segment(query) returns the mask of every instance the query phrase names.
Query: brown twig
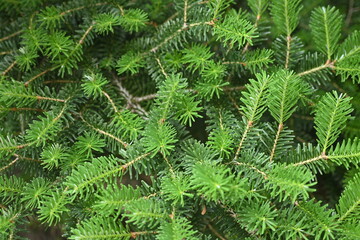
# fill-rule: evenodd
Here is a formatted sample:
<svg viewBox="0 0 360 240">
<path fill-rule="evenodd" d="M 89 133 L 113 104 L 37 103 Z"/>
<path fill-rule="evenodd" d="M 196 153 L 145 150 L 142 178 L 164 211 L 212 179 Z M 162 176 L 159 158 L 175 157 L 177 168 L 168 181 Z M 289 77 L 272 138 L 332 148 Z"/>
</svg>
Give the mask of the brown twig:
<svg viewBox="0 0 360 240">
<path fill-rule="evenodd" d="M 17 156 L 14 160 L 7 165 L 1 168 L 0 167 L 0 172 L 8 168 L 17 162 L 19 159 Z"/>
<path fill-rule="evenodd" d="M 21 30 L 19 31 L 18 31 L 7 36 L 0 38 L 0 42 L 7 40 L 20 34 L 25 30 Z"/>
<path fill-rule="evenodd" d="M 215 235 L 220 239 L 222 240 L 226 240 L 227 239 L 222 236 L 221 235 L 221 234 L 214 229 L 211 224 L 207 224 L 207 226 L 210 230 L 210 231 L 214 233 L 214 235 Z"/>
<path fill-rule="evenodd" d="M 2 72 L 3 77 L 4 76 L 16 65 L 17 61 L 14 61 L 7 69 Z"/>
</svg>

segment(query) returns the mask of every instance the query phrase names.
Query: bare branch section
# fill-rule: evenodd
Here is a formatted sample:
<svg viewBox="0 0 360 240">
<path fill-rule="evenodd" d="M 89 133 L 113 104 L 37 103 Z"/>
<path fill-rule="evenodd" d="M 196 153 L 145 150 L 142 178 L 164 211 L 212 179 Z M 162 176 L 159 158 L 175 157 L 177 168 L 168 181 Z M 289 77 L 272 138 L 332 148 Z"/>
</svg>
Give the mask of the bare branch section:
<svg viewBox="0 0 360 240">
<path fill-rule="evenodd" d="M 119 91 L 122 96 L 126 101 L 127 102 L 126 109 L 130 109 L 132 110 L 141 116 L 146 119 L 148 115 L 148 112 L 143 108 L 141 106 L 137 101 L 134 101 L 134 98 L 130 93 L 122 84 L 121 79 L 120 79 L 115 75 L 117 74 L 113 74 L 114 83 L 117 85 Z"/>
<path fill-rule="evenodd" d="M 25 31 L 23 30 L 19 30 L 21 31 L 18 31 L 7 36 L 0 38 L 0 42 L 6 41 L 7 40 L 20 34 Z"/>
<path fill-rule="evenodd" d="M 15 108 L 17 107 L 8 108 L 0 107 L 0 111 L 11 111 L 15 112 L 20 111 L 31 111 L 44 112 L 45 110 L 37 108 Z"/>
<path fill-rule="evenodd" d="M 288 69 L 290 60 L 291 43 L 292 38 L 289 34 L 286 39 L 287 39 L 287 45 L 286 54 L 285 69 Z"/>
<path fill-rule="evenodd" d="M 237 159 L 239 155 L 244 142 L 247 135 L 249 131 L 253 124 L 253 122 L 252 121 L 248 121 L 246 128 L 243 134 L 240 142 L 236 152 L 235 155 L 234 160 L 236 160 Z"/>
<path fill-rule="evenodd" d="M 159 58 L 155 58 L 160 68 L 162 73 L 165 77 L 166 79 L 168 76 L 168 74 L 166 73 L 164 68 Z"/>
<path fill-rule="evenodd" d="M 17 62 L 15 60 L 7 69 L 2 72 L 3 77 L 4 76 L 10 71 L 11 71 L 11 69 L 15 66 Z"/>
<path fill-rule="evenodd" d="M 273 161 L 274 155 L 275 157 L 275 152 L 277 145 L 280 135 L 280 134 L 284 127 L 283 123 L 280 123 L 278 126 L 278 128 L 277 133 L 275 138 L 273 147 L 271 153 L 270 158 L 270 162 Z"/>
<path fill-rule="evenodd" d="M 334 68 L 334 63 L 336 62 L 327 61 L 326 63 L 322 65 L 308 70 L 297 74 L 298 76 L 302 76 L 310 74 L 327 68 Z"/>
<path fill-rule="evenodd" d="M 10 167 L 18 161 L 19 159 L 17 156 L 14 160 L 5 166 L 1 168 L 0 167 L 0 172 Z"/>
<path fill-rule="evenodd" d="M 103 91 L 102 92 L 102 93 L 108 100 L 112 106 L 112 107 L 114 110 L 116 114 L 118 111 L 118 110 L 114 102 L 111 98 L 107 92 Z"/>
<path fill-rule="evenodd" d="M 132 98 L 133 102 L 139 103 L 139 102 L 151 100 L 157 97 L 157 94 L 155 93 L 153 94 L 151 94 L 138 97 L 134 97 Z M 235 86 L 233 87 L 225 86 L 221 88 L 226 92 L 239 91 L 244 90 L 247 88 L 244 86 Z M 193 93 L 197 93 L 197 91 L 193 89 L 188 89 L 186 90 Z"/>
<path fill-rule="evenodd" d="M 226 238 L 224 237 L 217 231 L 216 230 L 211 224 L 207 224 L 207 226 L 210 230 L 210 231 L 214 233 L 214 235 L 218 237 L 218 238 L 222 240 L 226 240 Z"/>
<path fill-rule="evenodd" d="M 186 0 L 184 0 L 184 22 L 183 27 L 187 27 L 187 15 L 188 5 L 188 1 Z"/>
<path fill-rule="evenodd" d="M 353 14 L 355 11 L 354 4 L 354 0 L 349 0 L 348 9 L 347 17 L 346 18 L 345 25 L 348 27 L 350 25 L 352 18 Z"/>
<path fill-rule="evenodd" d="M 121 166 L 122 170 L 125 171 L 128 167 L 132 165 L 138 161 L 148 156 L 149 154 L 150 156 L 150 152 L 145 154 L 144 154 L 140 156 L 125 164 Z"/>
<path fill-rule="evenodd" d="M 69 9 L 60 13 L 60 16 L 63 16 L 70 13 L 84 9 L 90 7 L 96 6 L 100 6 L 105 5 L 110 3 L 105 2 L 101 2 L 99 3 L 88 5 L 77 7 L 78 8 Z"/>
<path fill-rule="evenodd" d="M 316 157 L 309 159 L 293 164 L 292 166 L 299 166 L 309 164 L 313 162 L 315 162 L 321 160 L 325 160 L 329 159 L 328 156 L 324 153 L 322 153 L 322 154 Z"/>
</svg>

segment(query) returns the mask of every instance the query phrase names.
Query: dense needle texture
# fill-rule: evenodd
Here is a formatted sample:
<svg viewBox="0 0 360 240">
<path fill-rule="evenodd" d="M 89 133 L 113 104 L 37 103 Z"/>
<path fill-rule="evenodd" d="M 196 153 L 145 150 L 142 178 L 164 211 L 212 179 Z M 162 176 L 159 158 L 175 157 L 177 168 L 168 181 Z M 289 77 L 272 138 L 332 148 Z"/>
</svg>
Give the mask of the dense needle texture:
<svg viewBox="0 0 360 240">
<path fill-rule="evenodd" d="M 283 239 L 288 240 L 360 240 L 360 30 L 360 1 L 264 0 L 63 0 L 0 0 L 0 239 L 23 239 L 152 240 L 237 240 Z"/>
</svg>

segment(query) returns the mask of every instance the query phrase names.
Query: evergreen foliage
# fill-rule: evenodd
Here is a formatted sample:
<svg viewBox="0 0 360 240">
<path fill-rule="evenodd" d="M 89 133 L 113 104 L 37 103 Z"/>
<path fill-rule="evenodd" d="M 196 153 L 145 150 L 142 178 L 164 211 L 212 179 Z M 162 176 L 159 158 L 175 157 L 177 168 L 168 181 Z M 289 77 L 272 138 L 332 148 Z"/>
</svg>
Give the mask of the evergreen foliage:
<svg viewBox="0 0 360 240">
<path fill-rule="evenodd" d="M 360 239 L 360 94 L 360 32 L 359 1 L 349 1 L 271 0 L 171 0 L 131 1 L 69 0 L 65 1 L 43 0 L 14 1 L 0 0 L 0 239 L 36 238 L 33 225 L 59 232 L 60 236 L 48 236 L 49 239 L 156 239 L 160 240 L 207 239 L 315 239 Z"/>
</svg>

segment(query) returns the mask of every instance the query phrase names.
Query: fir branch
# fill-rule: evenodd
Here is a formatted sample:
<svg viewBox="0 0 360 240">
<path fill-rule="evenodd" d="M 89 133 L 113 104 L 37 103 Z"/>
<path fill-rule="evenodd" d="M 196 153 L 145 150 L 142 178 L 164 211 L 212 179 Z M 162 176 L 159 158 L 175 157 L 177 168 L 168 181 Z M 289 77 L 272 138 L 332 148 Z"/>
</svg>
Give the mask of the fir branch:
<svg viewBox="0 0 360 240">
<path fill-rule="evenodd" d="M 130 93 L 122 84 L 120 79 L 114 74 L 113 75 L 115 84 L 117 85 L 119 92 L 124 98 L 126 101 L 127 102 L 126 109 L 131 109 L 133 110 L 141 116 L 143 116 L 145 119 L 149 115 L 147 111 L 142 107 L 140 106 L 138 102 L 133 100 L 135 98 Z"/>
<path fill-rule="evenodd" d="M 309 159 L 303 160 L 303 161 L 292 164 L 294 166 L 299 166 L 308 164 L 318 161 L 324 160 L 328 160 L 329 159 L 329 155 L 328 157 L 325 153 L 322 153 L 322 154 L 316 157 Z"/>
<path fill-rule="evenodd" d="M 288 69 L 290 60 L 291 43 L 292 38 L 290 37 L 292 36 L 288 36 L 286 37 L 287 43 L 286 55 L 285 66 L 284 65 L 285 69 Z"/>
<path fill-rule="evenodd" d="M 327 60 L 331 61 L 333 53 L 337 50 L 337 44 L 341 36 L 341 32 L 342 18 L 338 10 L 333 7 L 321 7 L 315 9 L 312 13 L 310 21 L 310 25 L 314 39 L 315 44 L 321 52 L 322 51 L 327 56 Z"/>
<path fill-rule="evenodd" d="M 42 83 L 45 84 L 49 84 L 64 83 L 75 83 L 78 81 L 72 80 L 68 80 L 61 79 L 57 80 L 47 80 Z"/>
<path fill-rule="evenodd" d="M 280 135 L 284 128 L 284 122 L 290 118 L 291 114 L 295 111 L 296 107 L 294 108 L 296 104 L 300 97 L 300 93 L 303 91 L 305 86 L 301 82 L 299 77 L 295 75 L 291 72 L 284 71 L 280 71 L 274 76 L 274 80 L 270 86 L 269 91 L 270 93 L 268 106 L 271 114 L 274 117 L 278 124 L 277 132 L 275 138 L 271 152 L 270 157 L 270 161 L 272 161 L 274 157 Z"/>
<path fill-rule="evenodd" d="M 215 228 L 214 230 L 214 227 L 210 224 L 205 225 L 210 229 L 210 231 L 214 233 L 215 236 L 222 240 L 228 240 L 222 236 L 218 231 L 217 232 Z"/>
<path fill-rule="evenodd" d="M 42 112 L 46 111 L 44 109 L 34 108 L 18 108 L 14 107 L 10 108 L 0 107 L 0 111 L 16 111 L 14 112 L 21 111 L 31 111 Z"/>
<path fill-rule="evenodd" d="M 172 165 L 170 163 L 168 159 L 164 153 L 162 152 L 160 152 L 169 168 L 170 172 L 172 176 L 173 177 L 177 176 L 175 174 L 175 172 Z"/>
<path fill-rule="evenodd" d="M 124 163 L 121 167 L 124 172 L 126 169 L 134 164 L 139 161 L 145 158 L 151 154 L 150 152 L 148 153 L 146 153 L 137 157 L 130 161 L 125 164 Z"/>
<path fill-rule="evenodd" d="M 86 8 L 88 8 L 94 6 L 100 6 L 110 4 L 107 2 L 101 2 L 97 3 L 88 5 L 80 6 L 76 8 L 70 9 L 68 9 L 64 11 L 59 14 L 61 16 L 63 16 L 76 11 L 82 10 Z"/>
<path fill-rule="evenodd" d="M 79 115 L 82 121 L 86 123 L 86 125 L 87 125 L 96 131 L 115 140 L 121 144 L 122 144 L 124 148 L 127 148 L 128 147 L 128 143 L 127 143 L 123 141 L 119 138 L 105 131 L 95 127 L 95 126 L 92 125 L 84 119 L 82 115 L 81 114 Z"/>
<path fill-rule="evenodd" d="M 33 77 L 24 83 L 25 87 L 26 87 L 33 81 L 47 73 L 54 70 L 57 67 L 53 67 L 46 69 Z"/>
<path fill-rule="evenodd" d="M 175 38 L 176 37 L 182 32 L 194 27 L 204 25 L 208 25 L 213 26 L 215 23 L 212 21 L 208 21 L 206 22 L 200 22 L 188 24 L 186 27 L 182 26 L 182 27 L 178 29 L 169 36 L 164 39 L 164 40 L 148 51 L 143 53 L 143 55 L 146 55 L 150 53 L 154 53 L 158 51 L 159 47 L 160 48 L 168 42 Z"/>
<path fill-rule="evenodd" d="M 58 99 L 46 97 L 40 96 L 30 96 L 36 99 L 37 100 L 46 100 L 50 101 L 61 102 L 65 103 L 67 100 L 62 99 Z"/>
<path fill-rule="evenodd" d="M 256 15 L 256 19 L 253 26 L 255 28 L 257 28 L 260 20 L 261 19 L 261 15 L 259 13 Z M 242 53 L 243 53 L 247 52 L 250 46 L 250 42 L 247 42 L 244 47 L 242 51 Z M 243 64 L 241 63 L 236 63 L 239 64 Z"/>
<path fill-rule="evenodd" d="M 102 93 L 108 100 L 110 103 L 116 114 L 118 111 L 118 110 L 114 102 L 111 98 L 108 93 L 103 90 Z"/>
<path fill-rule="evenodd" d="M 347 26 L 349 26 L 351 22 L 353 13 L 355 12 L 354 9 L 354 0 L 349 0 L 348 6 L 348 10 L 345 22 L 346 27 Z"/>
<path fill-rule="evenodd" d="M 43 161 L 36 159 L 27 157 L 19 155 L 20 154 L 13 154 L 13 156 L 18 157 L 18 158 L 30 161 L 38 162 L 40 163 Z"/>
<path fill-rule="evenodd" d="M 283 123 L 280 123 L 278 126 L 277 132 L 275 138 L 273 146 L 271 151 L 270 158 L 270 162 L 272 161 L 275 155 L 275 151 L 277 146 L 277 144 L 279 140 L 280 134 L 284 127 Z"/>
<path fill-rule="evenodd" d="M 2 75 L 5 76 L 10 70 L 11 72 L 11 70 L 17 63 L 17 61 L 13 61 L 15 62 L 11 62 L 13 63 L 6 69 L 2 72 Z"/>
<path fill-rule="evenodd" d="M 0 42 L 5 41 L 20 34 L 24 32 L 24 30 L 20 30 L 18 31 L 13 33 L 7 36 L 0 38 Z"/>
<path fill-rule="evenodd" d="M 236 161 L 232 161 L 231 163 L 237 165 L 244 166 L 253 170 L 262 175 L 265 180 L 268 178 L 267 174 L 263 171 L 259 169 L 255 166 L 252 165 L 248 163 L 240 162 Z"/>
<path fill-rule="evenodd" d="M 305 71 L 297 74 L 298 76 L 302 76 L 314 73 L 315 72 L 328 68 L 334 68 L 334 63 L 336 62 L 327 61 L 326 63 L 322 65 Z"/>
<path fill-rule="evenodd" d="M 184 0 L 184 13 L 183 11 L 184 18 L 183 22 L 184 22 L 183 26 L 186 27 L 187 27 L 187 16 L 188 4 L 188 0 Z"/>
<path fill-rule="evenodd" d="M 168 76 L 168 75 L 165 71 L 163 65 L 162 66 L 161 62 L 159 58 L 155 58 L 155 59 L 157 62 L 161 70 L 161 71 L 165 78 L 169 77 Z"/>
<path fill-rule="evenodd" d="M 257 80 L 250 79 L 250 84 L 245 86 L 247 90 L 243 95 L 244 95 L 241 99 L 244 105 L 240 109 L 244 114 L 247 121 L 247 124 L 243 133 L 235 155 L 234 160 L 238 158 L 240 151 L 245 140 L 251 127 L 260 119 L 265 110 L 265 102 L 271 77 L 264 72 L 255 75 Z"/>
<path fill-rule="evenodd" d="M 342 94 L 338 95 L 334 90 L 332 93 L 333 94 L 327 93 L 317 105 L 315 120 L 315 128 L 317 131 L 316 133 L 319 139 L 318 140 L 322 147 L 322 152 L 325 153 L 329 146 L 330 146 L 334 143 L 341 132 L 341 130 L 345 128 L 345 122 L 349 119 L 349 115 L 352 111 L 350 102 L 351 98 L 346 96 Z"/>
<path fill-rule="evenodd" d="M 16 157 L 15 159 L 5 166 L 1 168 L 0 167 L 0 172 L 10 167 L 14 164 L 19 160 L 19 157 Z"/>
<path fill-rule="evenodd" d="M 2 51 L 4 52 L 0 52 L 0 56 L 3 55 L 5 55 L 13 53 L 15 51 Z"/>
<path fill-rule="evenodd" d="M 358 173 L 348 184 L 342 194 L 336 207 L 338 213 L 339 213 L 340 217 L 338 220 L 339 222 L 350 221 L 358 219 L 359 215 L 360 201 L 359 193 L 360 189 L 360 177 Z"/>
</svg>

